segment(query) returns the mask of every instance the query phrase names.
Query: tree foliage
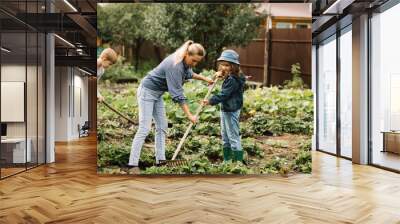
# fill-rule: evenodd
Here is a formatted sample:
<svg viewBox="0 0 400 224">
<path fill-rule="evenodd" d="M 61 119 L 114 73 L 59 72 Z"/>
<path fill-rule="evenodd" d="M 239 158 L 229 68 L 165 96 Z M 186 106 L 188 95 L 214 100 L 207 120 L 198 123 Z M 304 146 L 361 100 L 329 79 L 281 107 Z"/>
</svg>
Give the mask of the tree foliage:
<svg viewBox="0 0 400 224">
<path fill-rule="evenodd" d="M 139 52 L 142 45 L 145 39 L 144 36 L 145 29 L 143 23 L 147 6 L 144 4 L 111 4 L 106 6 L 98 7 L 98 33 L 99 37 L 114 44 L 124 45 L 128 48 L 132 49 L 135 53 L 135 69 L 138 69 L 139 65 Z"/>
<path fill-rule="evenodd" d="M 253 4 L 145 4 L 111 4 L 99 8 L 98 13 L 98 28 L 100 37 L 113 43 L 137 47 L 136 40 L 149 40 L 157 45 L 166 49 L 168 53 L 171 53 L 189 39 L 202 44 L 205 48 L 207 52 L 206 60 L 200 66 L 201 68 L 213 66 L 215 60 L 224 47 L 240 46 L 244 46 L 250 42 L 253 38 L 257 37 L 262 18 L 255 13 Z"/>
<path fill-rule="evenodd" d="M 166 48 L 171 52 L 180 46 L 189 39 L 202 44 L 208 53 L 205 62 L 201 65 L 210 67 L 224 47 L 237 46 L 244 46 L 257 36 L 262 18 L 255 13 L 253 5 L 249 4 L 157 4 L 149 8 L 145 18 L 146 34 L 146 38 Z"/>
</svg>

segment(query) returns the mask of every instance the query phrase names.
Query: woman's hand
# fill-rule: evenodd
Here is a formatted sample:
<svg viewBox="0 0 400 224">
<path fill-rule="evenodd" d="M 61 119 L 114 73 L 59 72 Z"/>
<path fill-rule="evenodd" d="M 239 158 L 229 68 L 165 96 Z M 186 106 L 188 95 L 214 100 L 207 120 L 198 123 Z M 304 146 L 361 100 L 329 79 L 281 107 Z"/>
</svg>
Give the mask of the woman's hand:
<svg viewBox="0 0 400 224">
<path fill-rule="evenodd" d="M 197 122 L 197 117 L 193 115 L 190 113 L 188 105 L 185 103 L 181 105 L 182 108 L 188 119 L 194 124 Z"/>
<path fill-rule="evenodd" d="M 196 124 L 198 119 L 196 116 L 192 115 L 191 115 L 188 117 L 190 121 L 194 124 Z"/>
<path fill-rule="evenodd" d="M 214 84 L 214 80 L 210 79 L 212 78 L 205 77 L 204 80 L 204 81 L 208 82 L 209 86 L 210 85 Z"/>
</svg>

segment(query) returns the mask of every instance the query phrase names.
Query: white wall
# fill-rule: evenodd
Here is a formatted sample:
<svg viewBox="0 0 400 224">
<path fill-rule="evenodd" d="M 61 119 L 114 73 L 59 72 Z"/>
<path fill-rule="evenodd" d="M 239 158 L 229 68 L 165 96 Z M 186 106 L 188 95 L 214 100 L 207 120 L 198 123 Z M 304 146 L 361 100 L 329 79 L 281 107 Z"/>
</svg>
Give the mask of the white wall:
<svg viewBox="0 0 400 224">
<path fill-rule="evenodd" d="M 7 65 L 5 64 L 1 66 L 1 81 L 14 81 L 25 82 L 26 69 L 25 65 L 11 64 Z M 25 137 L 25 122 L 7 122 L 7 136 L 10 137 Z M 7 108 L 0 108 L 3 110 L 7 110 Z M 28 93 L 27 95 L 33 95 Z"/>
<path fill-rule="evenodd" d="M 312 14 L 312 4 L 310 3 L 259 3 L 259 7 L 255 10 L 258 12 L 266 11 L 271 13 L 272 16 L 278 16 L 297 17 L 310 18 L 311 20 Z"/>
<path fill-rule="evenodd" d="M 69 80 L 68 71 L 68 67 L 56 67 L 55 70 L 55 141 L 68 141 L 68 119 L 69 115 L 68 110 L 69 107 L 68 102 L 69 98 L 68 94 L 69 90 L 68 91 L 70 81 Z"/>
<path fill-rule="evenodd" d="M 75 69 L 74 81 L 73 85 L 75 90 L 74 94 L 75 105 L 74 110 L 75 110 L 73 122 L 73 134 L 74 136 L 78 136 L 78 131 L 77 126 L 78 124 L 83 125 L 85 121 L 88 121 L 88 79 L 86 76 L 82 76 L 82 73 L 78 70 Z"/>
<path fill-rule="evenodd" d="M 70 141 L 79 138 L 78 124 L 82 126 L 88 119 L 88 78 L 81 72 L 75 68 L 67 67 L 56 67 L 56 97 L 55 102 L 56 109 L 55 113 L 56 119 L 56 141 Z"/>
</svg>

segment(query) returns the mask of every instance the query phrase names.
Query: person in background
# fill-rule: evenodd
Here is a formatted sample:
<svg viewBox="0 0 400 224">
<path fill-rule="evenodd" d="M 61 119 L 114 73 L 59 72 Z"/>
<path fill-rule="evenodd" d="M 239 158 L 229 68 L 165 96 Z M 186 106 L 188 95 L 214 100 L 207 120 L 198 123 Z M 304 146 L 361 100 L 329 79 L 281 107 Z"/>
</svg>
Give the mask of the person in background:
<svg viewBox="0 0 400 224">
<path fill-rule="evenodd" d="M 112 65 L 115 64 L 118 58 L 117 53 L 111 48 L 105 48 L 101 53 L 98 59 L 97 60 L 97 84 L 99 84 L 99 81 L 107 68 Z M 100 102 L 104 101 L 104 97 L 100 94 L 99 90 L 97 88 L 97 98 L 98 102 Z"/>
</svg>

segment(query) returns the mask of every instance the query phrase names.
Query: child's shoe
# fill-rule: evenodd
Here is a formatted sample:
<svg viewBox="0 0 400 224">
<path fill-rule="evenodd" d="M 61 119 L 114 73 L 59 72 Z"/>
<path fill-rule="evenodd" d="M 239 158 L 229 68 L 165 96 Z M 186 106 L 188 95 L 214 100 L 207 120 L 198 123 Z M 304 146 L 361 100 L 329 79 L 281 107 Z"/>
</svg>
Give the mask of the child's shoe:
<svg viewBox="0 0 400 224">
<path fill-rule="evenodd" d="M 230 147 L 224 147 L 223 150 L 223 156 L 224 162 L 228 162 L 228 161 L 232 160 L 232 151 Z"/>
<path fill-rule="evenodd" d="M 233 162 L 237 162 L 238 161 L 243 163 L 243 152 L 242 150 L 238 151 L 237 150 L 233 150 Z"/>
</svg>

